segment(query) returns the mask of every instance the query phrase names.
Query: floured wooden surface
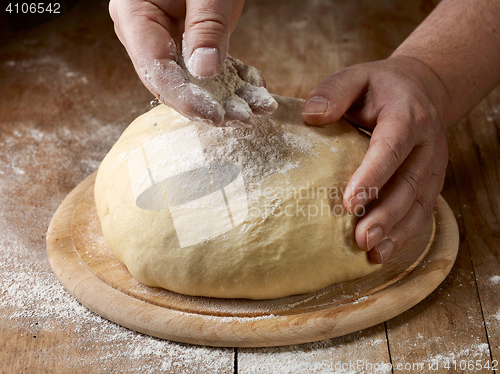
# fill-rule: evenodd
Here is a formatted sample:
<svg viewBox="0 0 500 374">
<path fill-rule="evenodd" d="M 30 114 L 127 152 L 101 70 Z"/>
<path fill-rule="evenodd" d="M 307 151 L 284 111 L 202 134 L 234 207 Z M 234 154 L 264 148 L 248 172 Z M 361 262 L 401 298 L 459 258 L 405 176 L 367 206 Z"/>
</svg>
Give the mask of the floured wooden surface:
<svg viewBox="0 0 500 374">
<path fill-rule="evenodd" d="M 95 365 L 102 372 L 109 372 L 117 368 L 154 373 L 160 368 L 175 370 L 177 366 L 199 367 L 216 372 L 232 371 L 233 351 L 190 346 L 163 341 L 135 333 L 109 322 L 80 305 L 75 299 L 64 290 L 50 268 L 45 252 L 45 235 L 46 227 L 54 211 L 66 193 L 64 187 L 53 182 L 74 184 L 83 174 L 95 169 L 102 154 L 97 151 L 89 152 L 75 164 L 67 147 L 71 144 L 82 142 L 95 149 L 97 143 L 112 143 L 119 133 L 106 124 L 96 123 L 88 126 L 88 131 L 61 128 L 62 132 L 32 128 L 21 123 L 10 131 L 2 131 L 0 141 L 0 187 L 2 208 L 0 212 L 0 313 L 2 317 L 1 336 L 2 352 L 10 352 L 9 357 L 3 356 L 4 362 L 3 367 L 18 368 L 28 367 L 53 368 L 54 372 L 85 371 Z M 12 157 L 7 164 L 5 156 Z"/>
<path fill-rule="evenodd" d="M 133 77 L 133 69 L 116 42 L 107 15 L 107 2 L 101 1 L 85 6 L 78 6 L 66 16 L 33 30 L 11 36 L 10 42 L 0 48 L 0 89 L 2 96 L 0 107 L 0 249 L 0 354 L 3 372 L 22 372 L 84 373 L 135 372 L 156 373 L 160 370 L 167 372 L 233 372 L 233 349 L 212 349 L 163 341 L 129 331 L 102 318 L 82 306 L 64 290 L 51 269 L 46 255 L 45 234 L 53 213 L 67 193 L 85 177 L 96 170 L 101 160 L 132 118 L 150 107 L 150 96 Z M 81 33 L 91 32 L 83 23 L 77 26 L 69 25 L 78 17 L 88 18 L 100 13 L 100 22 L 93 26 L 107 29 L 99 41 L 92 37 L 82 40 Z M 85 52 L 110 60 L 105 70 L 101 62 L 80 58 Z M 74 50 L 66 47 L 78 41 L 82 49 Z M 120 75 L 127 71 L 131 78 L 124 81 Z M 116 98 L 110 102 L 107 95 Z"/>
<path fill-rule="evenodd" d="M 96 213 L 94 194 L 95 173 L 80 183 L 63 201 L 52 218 L 47 234 L 47 251 L 51 266 L 63 286 L 79 301 L 89 309 L 120 325 L 145 334 L 180 342 L 212 346 L 233 347 L 256 347 L 279 346 L 318 341 L 341 336 L 376 325 L 408 310 L 429 295 L 445 279 L 455 262 L 459 239 L 456 221 L 446 202 L 439 196 L 433 219 L 429 219 L 423 230 L 378 270 L 360 279 L 331 285 L 315 292 L 270 300 L 226 299 L 187 296 L 159 288 L 149 287 L 139 283 L 115 257 L 105 242 Z"/>
<path fill-rule="evenodd" d="M 129 122 L 148 109 L 152 97 L 141 85 L 127 56 L 114 35 L 107 11 L 108 1 L 82 1 L 63 17 L 13 36 L 6 31 L 6 23 L 0 20 L 0 93 L 0 254 L 0 358 L 5 372 L 31 371 L 65 373 L 69 371 L 104 373 L 112 371 L 141 372 L 196 372 L 204 373 L 233 372 L 237 361 L 238 373 L 332 373 L 332 365 L 358 360 L 374 363 L 415 363 L 436 359 L 441 369 L 431 373 L 444 373 L 444 364 L 469 359 L 485 362 L 491 356 L 500 359 L 500 242 L 497 234 L 500 220 L 498 188 L 500 148 L 497 135 L 500 118 L 500 92 L 498 88 L 464 121 L 449 134 L 451 163 L 443 195 L 455 211 L 462 237 L 458 261 L 450 276 L 438 290 L 415 308 L 386 324 L 341 338 L 298 346 L 260 349 L 238 349 L 236 362 L 233 349 L 210 349 L 161 341 L 125 330 L 87 311 L 65 292 L 50 269 L 45 250 L 45 233 L 51 217 L 65 196 L 82 180 L 96 170 L 99 162 Z M 264 1 L 250 1 L 233 36 L 232 55 L 262 70 L 273 93 L 304 98 L 319 80 L 345 65 L 386 57 L 433 7 L 432 1 L 399 2 L 341 1 L 308 1 L 308 9 L 284 0 L 272 2 L 270 10 Z M 339 373 L 363 372 L 347 368 Z"/>
</svg>

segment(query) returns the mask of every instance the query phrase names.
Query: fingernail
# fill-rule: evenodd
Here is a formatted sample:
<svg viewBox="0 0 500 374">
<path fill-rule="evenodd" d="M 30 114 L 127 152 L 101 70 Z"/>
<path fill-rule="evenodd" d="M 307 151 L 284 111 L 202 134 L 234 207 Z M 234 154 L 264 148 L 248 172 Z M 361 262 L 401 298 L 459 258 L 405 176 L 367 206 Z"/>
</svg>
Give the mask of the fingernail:
<svg viewBox="0 0 500 374">
<path fill-rule="evenodd" d="M 383 240 L 375 247 L 375 249 L 379 254 L 381 264 L 382 263 L 386 261 L 391 255 L 394 249 L 394 245 L 393 241 L 387 238 Z"/>
<path fill-rule="evenodd" d="M 379 243 L 383 236 L 383 232 L 380 226 L 374 226 L 367 230 L 367 239 L 366 237 L 367 250 L 371 250 L 373 247 Z"/>
<path fill-rule="evenodd" d="M 201 47 L 194 50 L 187 64 L 187 68 L 192 75 L 198 78 L 204 78 L 212 76 L 217 74 L 219 65 L 220 63 L 218 50 L 215 48 Z"/>
<path fill-rule="evenodd" d="M 328 108 L 328 102 L 323 97 L 315 96 L 317 97 L 313 97 L 306 102 L 303 107 L 302 112 L 304 114 L 316 115 L 320 115 L 325 114 Z"/>
<path fill-rule="evenodd" d="M 348 209 L 350 214 L 354 214 L 359 210 L 365 206 L 368 201 L 368 197 L 365 191 L 361 191 L 354 195 L 349 199 L 349 204 Z"/>
</svg>

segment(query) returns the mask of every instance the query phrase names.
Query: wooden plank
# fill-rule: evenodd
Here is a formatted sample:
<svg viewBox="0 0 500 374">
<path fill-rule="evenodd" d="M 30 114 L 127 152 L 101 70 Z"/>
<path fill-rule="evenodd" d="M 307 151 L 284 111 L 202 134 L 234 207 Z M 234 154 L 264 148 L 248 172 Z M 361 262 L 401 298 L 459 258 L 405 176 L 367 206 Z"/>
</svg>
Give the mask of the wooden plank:
<svg viewBox="0 0 500 374">
<path fill-rule="evenodd" d="M 480 362 L 484 369 L 476 372 L 491 372 L 490 353 L 494 360 L 499 360 L 499 321 L 500 301 L 498 297 L 499 287 L 499 249 L 498 237 L 500 205 L 498 195 L 499 169 L 498 156 L 500 149 L 498 140 L 500 89 L 496 89 L 476 110 L 449 131 L 450 164 L 444 194 L 457 216 L 462 240 L 456 265 L 443 285 L 425 302 L 400 316 L 387 322 L 392 362 L 439 362 L 440 370 L 435 372 L 447 372 L 445 363 L 454 368 L 471 360 Z"/>
<path fill-rule="evenodd" d="M 263 348 L 239 348 L 237 353 L 238 363 L 238 373 L 245 374 L 290 373 L 359 373 L 366 372 L 391 373 L 390 360 L 384 324 L 380 324 L 373 327 L 341 337 L 308 344 L 281 347 Z"/>
<path fill-rule="evenodd" d="M 306 98 L 311 90 L 324 78 L 340 69 L 353 64 L 385 58 L 402 42 L 433 8 L 438 1 L 434 0 L 426 0 L 407 2 L 392 1 L 376 2 L 368 0 L 343 1 L 337 0 L 302 1 L 298 0 L 280 0 L 276 1 L 255 0 L 246 2 L 243 14 L 232 36 L 229 53 L 260 69 L 267 81 L 267 87 L 273 93 L 284 96 Z"/>
<path fill-rule="evenodd" d="M 0 19 L 0 91 L 2 95 L 0 102 L 0 366 L 0 373 L 110 373 L 127 372 L 156 373 L 161 371 L 172 373 L 233 373 L 234 350 L 185 345 L 157 339 L 136 333 L 109 322 L 86 309 L 64 290 L 53 273 L 47 259 L 44 235 L 54 212 L 65 196 L 85 177 L 95 171 L 99 163 L 126 125 L 139 114 L 150 108 L 151 95 L 140 83 L 129 60 L 114 33 L 107 9 L 108 1 L 84 0 L 63 16 L 34 28 L 13 34 L 6 32 L 4 23 Z"/>
<path fill-rule="evenodd" d="M 458 245 L 458 232 L 451 210 L 441 198 L 438 202 L 434 220 L 429 220 L 426 228 L 379 270 L 359 280 L 346 282 L 319 290 L 315 293 L 271 300 L 216 299 L 185 296 L 160 289 L 145 286 L 134 280 L 124 266 L 117 261 L 105 243 L 97 216 L 93 190 L 95 175 L 91 175 L 82 182 L 65 198 L 54 215 L 47 233 L 47 249 L 52 268 L 64 287 L 85 306 L 108 319 L 128 328 L 150 335 L 176 341 L 217 346 L 260 347 L 303 343 L 347 334 L 376 324 L 413 306 L 434 290 L 449 272 L 456 256 Z"/>
<path fill-rule="evenodd" d="M 500 187 L 500 87 L 497 87 L 468 117 L 467 121 L 461 121 L 450 135 L 450 155 L 459 192 L 459 201 L 473 265 L 492 356 L 494 360 L 500 361 L 500 196 L 499 191 Z"/>
<path fill-rule="evenodd" d="M 339 69 L 352 64 L 386 57 L 434 7 L 434 2 L 414 2 L 399 6 L 395 2 L 375 3 L 368 1 L 323 1 L 313 2 L 281 1 L 249 1 L 232 39 L 231 54 L 259 68 L 266 78 L 270 91 L 285 96 L 306 98 L 313 87 L 323 78 Z M 335 363 L 344 364 L 365 359 L 367 363 L 390 363 L 383 324 L 343 337 L 311 344 L 289 347 L 257 349 L 238 349 L 238 373 L 312 372 L 333 372 Z M 406 22 L 399 22 L 401 16 Z M 350 372 L 349 369 L 336 372 Z"/>
<path fill-rule="evenodd" d="M 139 82 L 126 55 L 113 34 L 106 10 L 107 1 L 84 1 L 60 19 L 16 35 L 9 40 L 2 38 L 0 73 L 0 91 L 4 93 L 0 107 L 1 232 L 0 329 L 0 358 L 3 371 L 38 371 L 68 372 L 68 368 L 78 368 L 83 372 L 139 371 L 138 367 L 143 364 L 146 372 L 161 369 L 163 363 L 184 372 L 230 372 L 232 367 L 232 350 L 200 349 L 180 344 L 162 343 L 118 327 L 85 310 L 60 288 L 46 261 L 43 235 L 53 212 L 62 199 L 76 184 L 93 171 L 106 151 L 129 121 L 147 109 L 150 95 Z M 266 1 L 247 1 L 248 7 L 256 5 L 259 22 L 244 26 L 245 16 L 235 33 L 233 49 L 236 56 L 263 69 L 273 92 L 304 98 L 319 79 L 344 66 L 386 56 L 432 7 L 433 1 L 410 2 L 332 1 L 309 2 L 306 9 L 294 0 L 289 6 L 299 12 L 281 12 L 286 1 L 272 2 L 273 11 L 266 10 Z M 498 358 L 498 286 L 495 281 L 498 274 L 497 231 L 494 222 L 473 212 L 479 201 L 480 213 L 488 213 L 488 203 L 483 202 L 483 192 L 499 185 L 490 178 L 497 174 L 488 170 L 477 185 L 478 163 L 466 159 L 459 163 L 467 166 L 456 172 L 465 191 L 464 214 L 472 214 L 465 221 L 465 227 L 477 236 L 471 246 L 482 304 L 494 357 Z M 314 365 L 315 358 L 328 351 L 329 357 L 349 357 L 339 352 L 363 358 L 372 351 L 371 344 L 362 345 L 371 338 L 376 347 L 382 347 L 383 333 L 382 329 L 371 335 L 352 334 L 350 343 L 342 339 L 297 347 L 292 359 L 297 363 L 302 360 Z M 276 372 L 280 367 L 272 367 L 272 356 L 279 354 L 286 369 L 286 350 L 281 353 L 271 350 L 252 350 L 254 364 L 260 359 L 267 372 Z M 459 139 L 468 148 L 483 147 L 497 135 L 490 131 L 479 143 L 469 139 Z M 437 328 L 446 330 L 457 324 L 454 307 L 452 314 L 443 307 L 438 310 L 451 316 Z M 499 105 L 497 101 L 477 112 L 498 118 L 492 111 Z M 376 350 L 373 362 L 387 359 L 386 348 Z M 441 346 L 429 341 L 429 352 L 439 355 Z M 302 48 L 291 40 L 302 36 L 309 42 Z M 465 329 L 457 331 L 462 339 L 470 342 L 471 336 Z M 448 297 L 444 290 L 432 303 L 438 305 Z M 466 158 L 458 146 L 451 160 Z M 462 306 L 466 304 L 453 293 L 453 299 Z M 470 272 L 458 277 L 465 281 L 470 280 Z M 422 323 L 427 324 L 431 314 L 425 314 Z M 460 284 L 453 283 L 443 287 L 447 290 Z M 472 321 L 477 324 L 477 309 Z M 345 346 L 352 344 L 350 354 Z M 497 265 L 489 268 L 489 260 Z M 325 36 L 316 39 L 317 32 Z"/>
<path fill-rule="evenodd" d="M 1 344 L 2 373 L 34 372 L 45 373 L 96 373 L 100 374 L 120 372 L 127 373 L 156 373 L 160 372 L 177 373 L 233 373 L 234 350 L 180 344 L 154 338 L 136 333 L 109 322 L 90 312 L 80 310 L 74 320 L 69 322 L 63 318 L 58 321 L 39 321 L 37 327 L 15 326 L 2 326 L 0 332 L 2 337 Z"/>
<path fill-rule="evenodd" d="M 491 372 L 489 343 L 486 335 L 473 268 L 471 264 L 468 239 L 462 216 L 462 209 L 459 199 L 461 189 L 457 189 L 453 172 L 456 160 L 448 168 L 443 194 L 453 210 L 458 220 L 461 239 L 458 257 L 454 267 L 445 282 L 423 302 L 410 310 L 391 320 L 386 322 L 392 362 L 395 373 L 412 371 L 437 373 L 454 372 L 464 372 L 464 365 L 478 361 L 481 367 L 476 372 Z M 451 136 L 460 129 L 455 128 L 450 131 Z M 450 142 L 450 149 L 457 146 Z"/>
</svg>

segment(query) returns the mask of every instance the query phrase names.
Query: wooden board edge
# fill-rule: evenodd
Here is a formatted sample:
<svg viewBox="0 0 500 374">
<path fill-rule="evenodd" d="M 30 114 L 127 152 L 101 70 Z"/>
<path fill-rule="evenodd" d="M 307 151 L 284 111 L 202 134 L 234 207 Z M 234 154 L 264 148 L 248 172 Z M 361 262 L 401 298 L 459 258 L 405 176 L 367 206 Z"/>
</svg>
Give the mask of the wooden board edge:
<svg viewBox="0 0 500 374">
<path fill-rule="evenodd" d="M 94 183 L 95 173 L 77 186 L 66 198 L 56 212 L 48 230 L 47 239 L 48 255 L 53 269 L 63 286 L 83 305 L 102 316 L 127 328 L 156 337 L 185 343 L 214 346 L 231 347 L 257 347 L 291 345 L 333 338 L 364 329 L 389 319 L 409 309 L 424 299 L 446 278 L 454 263 L 458 249 L 458 228 L 452 212 L 445 200 L 440 196 L 437 203 L 437 211 L 439 215 L 440 233 L 435 246 L 423 263 L 397 282 L 382 290 L 357 301 L 357 310 L 353 311 L 347 304 L 332 309 L 295 315 L 256 317 L 222 317 L 193 314 L 161 308 L 123 294 L 100 280 L 81 262 L 76 252 L 70 250 L 61 252 L 61 242 L 53 242 L 54 233 L 63 234 L 63 241 L 71 240 L 69 228 L 71 220 L 70 215 L 87 189 Z M 398 295 L 399 307 L 388 310 L 386 305 L 393 305 L 395 295 Z M 432 285 L 424 290 L 418 285 L 423 278 Z M 99 297 L 104 294 L 109 296 L 105 305 Z"/>
<path fill-rule="evenodd" d="M 71 226 L 71 221 L 75 208 L 85 193 L 94 184 L 97 171 L 86 178 L 73 189 L 66 197 L 59 206 L 51 220 L 46 235 L 47 254 L 52 269 L 61 283 L 70 293 L 83 278 L 75 276 L 80 268 L 85 265 L 81 262 L 76 252 L 72 250 L 73 246 L 70 230 Z"/>
<path fill-rule="evenodd" d="M 447 277 L 455 262 L 459 246 L 459 235 L 458 226 L 452 211 L 443 197 L 439 196 L 436 206 L 438 215 L 439 233 L 434 248 L 419 266 L 399 281 L 380 291 L 357 301 L 358 307 L 354 312 L 348 305 L 342 305 L 332 310 L 321 311 L 299 316 L 305 320 L 297 323 L 306 325 L 296 332 L 297 341 L 287 343 L 283 336 L 273 336 L 274 343 L 269 346 L 305 343 L 337 337 L 367 328 L 390 319 L 408 310 L 429 296 Z M 255 321 L 252 327 L 257 330 L 262 330 L 261 322 Z M 426 288 L 420 286 L 425 278 Z M 398 303 L 394 303 L 396 296 Z M 273 320 L 273 325 L 277 322 Z"/>
</svg>

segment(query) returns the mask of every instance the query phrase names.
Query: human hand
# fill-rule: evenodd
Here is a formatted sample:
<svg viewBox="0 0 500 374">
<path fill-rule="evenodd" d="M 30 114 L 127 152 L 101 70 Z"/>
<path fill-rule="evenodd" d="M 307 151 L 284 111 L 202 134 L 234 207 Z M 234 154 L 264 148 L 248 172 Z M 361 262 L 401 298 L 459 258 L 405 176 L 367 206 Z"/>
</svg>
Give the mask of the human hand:
<svg viewBox="0 0 500 374">
<path fill-rule="evenodd" d="M 370 259 L 377 263 L 385 262 L 391 254 L 419 232 L 425 221 L 432 213 L 435 202 L 443 186 L 448 156 L 442 113 L 445 103 L 449 100 L 446 88 L 435 73 L 418 59 L 402 56 L 395 56 L 386 60 L 356 65 L 342 70 L 325 79 L 313 89 L 303 109 L 303 120 L 312 125 L 328 125 L 344 116 L 358 126 L 373 131 L 369 148 L 361 164 L 346 186 L 343 203 L 348 212 L 352 214 L 366 206 L 366 212 L 358 221 L 355 231 L 355 239 L 361 249 L 368 252 Z M 374 197 L 369 191 L 377 191 Z"/>
<path fill-rule="evenodd" d="M 228 121 L 251 122 L 251 112 L 258 114 L 273 112 L 276 104 L 269 94 L 263 98 L 261 87 L 266 83 L 257 69 L 243 64 L 237 60 L 231 59 L 230 64 L 241 80 L 239 90 L 226 97 L 214 97 L 207 89 L 206 81 L 220 72 L 226 60 L 230 33 L 234 30 L 245 0 L 209 0 L 205 1 L 185 0 L 168 1 L 164 0 L 147 1 L 143 0 L 111 0 L 109 7 L 111 17 L 114 21 L 116 34 L 126 49 L 142 82 L 161 102 L 171 107 L 190 119 L 205 121 L 219 126 Z"/>
</svg>

